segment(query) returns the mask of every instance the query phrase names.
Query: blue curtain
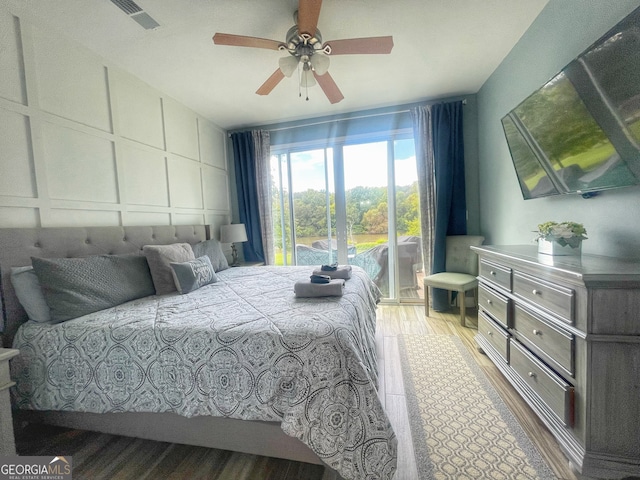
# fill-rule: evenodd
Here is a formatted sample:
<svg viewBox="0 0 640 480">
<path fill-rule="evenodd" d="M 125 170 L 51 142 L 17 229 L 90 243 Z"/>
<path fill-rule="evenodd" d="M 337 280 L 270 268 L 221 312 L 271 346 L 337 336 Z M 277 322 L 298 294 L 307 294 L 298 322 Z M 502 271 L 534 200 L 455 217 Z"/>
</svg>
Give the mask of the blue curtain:
<svg viewBox="0 0 640 480">
<path fill-rule="evenodd" d="M 259 210 L 259 202 L 256 172 L 255 146 L 252 131 L 231 133 L 234 157 L 235 177 L 238 200 L 239 222 L 245 224 L 248 241 L 242 244 L 245 261 L 257 261 L 264 262 L 265 258 L 262 240 Z"/>
<path fill-rule="evenodd" d="M 433 262 L 431 268 L 431 274 L 445 271 L 446 257 L 446 236 L 451 235 L 463 235 L 467 234 L 463 133 L 463 106 L 462 101 L 442 104 L 436 104 L 432 106 L 432 137 L 434 157 L 434 170 L 436 189 L 435 222 Z M 432 299 L 434 310 L 440 311 L 449 310 L 448 295 L 446 290 L 434 289 Z"/>
</svg>

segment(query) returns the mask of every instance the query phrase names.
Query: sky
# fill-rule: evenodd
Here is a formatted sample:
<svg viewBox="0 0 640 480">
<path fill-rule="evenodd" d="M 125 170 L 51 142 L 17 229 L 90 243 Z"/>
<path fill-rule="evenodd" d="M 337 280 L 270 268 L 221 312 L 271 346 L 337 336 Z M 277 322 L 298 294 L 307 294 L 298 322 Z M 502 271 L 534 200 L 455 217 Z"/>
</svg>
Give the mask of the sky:
<svg viewBox="0 0 640 480">
<path fill-rule="evenodd" d="M 387 185 L 386 142 L 353 145 L 344 146 L 345 186 L 347 190 L 357 186 L 376 187 Z M 304 191 L 310 189 L 325 190 L 324 155 L 323 149 L 292 154 L 292 175 L 294 180 L 293 191 Z M 417 180 L 414 149 L 414 143 L 412 139 L 396 141 L 395 154 L 396 159 L 395 166 L 396 185 L 401 186 L 409 185 Z M 329 190 L 333 191 L 333 177 L 331 169 L 331 162 L 329 160 L 330 171 Z M 329 148 L 328 153 L 330 159 L 331 152 Z"/>
</svg>

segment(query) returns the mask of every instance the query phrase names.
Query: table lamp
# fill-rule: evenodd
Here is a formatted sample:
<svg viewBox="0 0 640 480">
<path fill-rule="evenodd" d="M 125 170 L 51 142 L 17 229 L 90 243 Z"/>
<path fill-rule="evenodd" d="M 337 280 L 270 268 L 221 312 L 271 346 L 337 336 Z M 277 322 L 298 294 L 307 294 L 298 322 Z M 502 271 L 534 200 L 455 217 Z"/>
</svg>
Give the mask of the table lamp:
<svg viewBox="0 0 640 480">
<path fill-rule="evenodd" d="M 239 266 L 237 250 L 235 244 L 248 241 L 245 226 L 244 224 L 229 224 L 220 226 L 220 243 L 231 243 L 232 247 L 232 262 L 230 266 Z"/>
</svg>

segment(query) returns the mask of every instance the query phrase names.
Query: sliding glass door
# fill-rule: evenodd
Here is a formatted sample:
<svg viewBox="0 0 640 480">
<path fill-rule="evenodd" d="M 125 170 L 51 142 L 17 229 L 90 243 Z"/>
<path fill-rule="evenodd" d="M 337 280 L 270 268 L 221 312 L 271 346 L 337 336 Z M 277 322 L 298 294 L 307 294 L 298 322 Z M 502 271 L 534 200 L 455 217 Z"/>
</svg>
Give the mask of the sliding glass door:
<svg viewBox="0 0 640 480">
<path fill-rule="evenodd" d="M 379 287 L 386 298 L 395 298 L 393 288 L 393 270 L 388 267 L 394 263 L 389 261 L 389 218 L 388 191 L 389 181 L 387 141 L 347 145 L 343 146 L 343 163 L 347 240 L 356 253 L 349 258 L 349 263 L 364 268 Z"/>
<path fill-rule="evenodd" d="M 424 294 L 422 278 L 424 277 L 423 267 L 419 200 L 417 171 L 414 142 L 412 138 L 396 140 L 393 143 L 395 198 L 395 225 L 397 252 L 397 265 L 399 294 L 400 300 L 424 300 Z"/>
<path fill-rule="evenodd" d="M 308 265 L 334 263 L 336 260 L 336 242 L 332 232 L 336 228 L 333 218 L 334 206 L 332 149 L 317 149 L 272 155 L 271 160 L 272 182 L 272 207 L 274 222 L 274 240 L 277 265 Z M 334 246 L 329 250 L 328 245 Z"/>
<path fill-rule="evenodd" d="M 417 177 L 412 137 L 380 140 L 356 143 L 334 143 L 330 148 L 272 151 L 272 202 L 277 265 L 319 265 L 327 263 L 347 263 L 362 267 L 380 288 L 385 299 L 396 301 L 419 301 L 423 298 L 420 286 L 421 265 L 420 225 L 417 189 Z"/>
</svg>

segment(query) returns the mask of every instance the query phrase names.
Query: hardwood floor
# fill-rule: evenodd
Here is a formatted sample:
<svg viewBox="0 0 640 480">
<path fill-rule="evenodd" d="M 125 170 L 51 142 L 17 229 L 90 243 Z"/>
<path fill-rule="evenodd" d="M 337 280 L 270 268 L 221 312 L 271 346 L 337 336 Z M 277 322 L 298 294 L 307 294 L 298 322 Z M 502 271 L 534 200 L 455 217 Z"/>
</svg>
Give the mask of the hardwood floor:
<svg viewBox="0 0 640 480">
<path fill-rule="evenodd" d="M 557 477 L 563 480 L 578 480 L 575 474 L 570 468 L 567 459 L 561 452 L 557 442 L 537 416 L 517 393 L 491 361 L 477 350 L 474 338 L 477 332 L 477 314 L 469 307 L 467 317 L 467 328 L 461 326 L 457 309 L 446 313 L 430 311 L 431 317 L 424 317 L 424 306 L 403 306 L 399 307 L 382 305 L 378 311 L 377 343 L 383 345 L 381 360 L 382 386 L 380 394 L 399 441 L 398 469 L 395 480 L 413 480 L 418 479 L 407 416 L 397 342 L 397 334 L 447 334 L 456 335 L 461 339 L 489 380 L 510 409 Z"/>
<path fill-rule="evenodd" d="M 24 427 L 16 426 L 16 446 L 19 455 L 73 455 L 74 479 L 110 479 L 134 480 L 164 478 L 172 479 L 297 480 L 326 480 L 333 477 L 320 466 L 218 450 L 143 440 L 97 433 L 31 425 Z M 577 479 L 550 433 L 487 357 L 477 351 L 474 340 L 476 332 L 477 318 L 468 309 L 467 328 L 460 326 L 458 312 L 445 313 L 431 312 L 431 318 L 424 317 L 424 307 L 381 305 L 378 310 L 378 326 L 376 336 L 380 376 L 380 394 L 399 441 L 398 469 L 395 480 L 418 480 L 406 408 L 397 339 L 398 334 L 452 334 L 460 337 L 498 392 L 505 401 L 558 478 L 569 480 Z"/>
</svg>

